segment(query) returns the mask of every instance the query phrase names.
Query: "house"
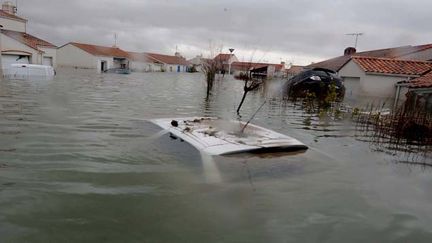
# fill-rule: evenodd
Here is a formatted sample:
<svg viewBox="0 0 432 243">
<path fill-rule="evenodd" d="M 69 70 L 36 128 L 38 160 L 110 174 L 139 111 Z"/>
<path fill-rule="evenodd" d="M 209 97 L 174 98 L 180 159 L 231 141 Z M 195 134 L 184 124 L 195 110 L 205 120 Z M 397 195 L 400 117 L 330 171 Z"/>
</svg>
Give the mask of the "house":
<svg viewBox="0 0 432 243">
<path fill-rule="evenodd" d="M 0 24 L 2 27 L 0 36 L 1 40 L 1 56 L 2 68 L 8 68 L 11 64 L 16 63 L 39 64 L 49 65 L 55 67 L 56 67 L 56 55 L 57 47 L 50 43 L 26 32 L 27 28 L 27 20 L 16 15 L 17 11 L 16 6 L 8 1 L 3 3 L 0 12 Z"/>
<path fill-rule="evenodd" d="M 158 70 L 153 71 L 174 72 L 187 72 L 189 67 L 191 64 L 183 57 L 177 52 L 176 52 L 174 56 L 160 54 L 154 53 L 145 53 L 145 54 L 150 62 L 155 66 L 158 66 L 162 69 Z"/>
<path fill-rule="evenodd" d="M 203 55 L 197 55 L 197 56 L 189 60 L 188 61 L 197 72 L 202 72 L 203 70 L 203 64 L 208 62 L 213 59 L 204 58 Z"/>
<path fill-rule="evenodd" d="M 133 71 L 136 72 L 153 72 L 158 71 L 160 72 L 163 68 L 163 64 L 161 63 L 155 62 L 154 60 L 150 59 L 146 53 L 132 52 L 128 52 L 129 56 L 130 64 L 129 68 Z"/>
<path fill-rule="evenodd" d="M 59 67 L 64 67 L 86 69 L 93 69 L 102 72 L 114 68 L 129 68 L 129 54 L 117 47 L 108 47 L 89 44 L 78 43 L 74 42 L 70 42 L 58 48 L 57 53 L 57 62 Z"/>
<path fill-rule="evenodd" d="M 404 80 L 398 83 L 396 86 L 395 102 L 394 105 L 395 107 L 399 105 L 399 101 L 409 97 L 411 98 L 411 102 L 413 106 L 422 105 L 426 108 L 432 113 L 432 71 L 429 72 L 417 78 L 409 80 Z M 404 97 L 403 94 L 407 94 Z"/>
<path fill-rule="evenodd" d="M 231 63 L 231 72 L 236 76 L 240 75 L 242 73 L 248 73 L 246 72 L 251 71 L 256 74 L 260 74 L 261 76 L 265 76 L 266 78 L 277 77 L 283 77 L 285 74 L 285 63 L 277 64 L 266 63 L 244 62 L 240 62 L 236 61 Z M 224 69 L 228 71 L 228 64 L 224 64 Z"/>
<path fill-rule="evenodd" d="M 367 51 L 360 52 L 356 52 L 356 49 L 352 47 L 349 47 L 344 50 L 344 55 L 333 58 L 320 62 L 309 65 L 305 68 L 324 68 L 332 70 L 338 72 L 346 63 L 350 61 L 352 56 L 361 56 L 370 57 L 385 58 L 403 60 L 431 61 L 432 61 L 432 44 L 427 44 L 425 45 L 410 46 L 412 45 L 390 48 L 382 49 Z"/>
<path fill-rule="evenodd" d="M 233 54 L 225 54 L 221 53 L 212 59 L 218 64 L 216 65 L 220 66 L 220 68 L 219 72 L 223 73 L 227 72 L 231 72 L 232 75 L 233 71 L 229 69 L 232 67 L 230 65 L 234 62 L 238 62 L 238 61 L 237 57 Z"/>
<path fill-rule="evenodd" d="M 345 95 L 345 100 L 349 103 L 369 103 L 383 101 L 387 101 L 387 103 L 392 103 L 396 93 L 396 86 L 401 80 L 405 80 L 418 78 L 432 70 L 432 63 L 430 62 L 407 60 L 401 60 L 389 58 L 363 57 L 361 56 L 353 56 L 345 65 L 340 68 L 339 75 L 344 81 L 346 90 Z"/>
</svg>

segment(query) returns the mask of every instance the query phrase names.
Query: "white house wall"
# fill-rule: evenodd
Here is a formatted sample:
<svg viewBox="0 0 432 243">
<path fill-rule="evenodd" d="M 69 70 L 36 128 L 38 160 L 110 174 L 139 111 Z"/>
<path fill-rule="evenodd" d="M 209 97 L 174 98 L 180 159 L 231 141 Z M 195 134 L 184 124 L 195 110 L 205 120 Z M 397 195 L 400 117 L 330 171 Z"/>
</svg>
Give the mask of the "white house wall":
<svg viewBox="0 0 432 243">
<path fill-rule="evenodd" d="M 88 69 L 97 69 L 99 65 L 99 71 L 100 69 L 100 63 L 97 62 L 97 58 L 89 53 L 86 52 L 81 49 L 76 47 L 71 44 L 68 44 L 64 46 L 57 49 L 57 67 L 68 67 Z"/>
<path fill-rule="evenodd" d="M 349 61 L 339 72 L 339 76 L 343 78 L 346 90 L 347 99 L 355 100 L 355 96 L 359 98 L 363 97 L 363 100 L 370 103 L 374 101 L 381 100 L 381 101 L 388 100 L 392 101 L 395 96 L 396 88 L 395 86 L 397 82 L 408 79 L 406 77 L 400 76 L 394 76 L 374 74 L 367 74 L 353 61 Z"/>
<path fill-rule="evenodd" d="M 101 72 L 101 64 L 104 60 L 107 64 L 107 65 L 106 69 L 109 69 L 114 67 L 114 64 L 113 57 L 109 57 L 97 56 L 96 58 L 95 56 L 96 62 L 96 68 L 98 72 Z"/>
<path fill-rule="evenodd" d="M 145 62 L 136 61 L 132 61 L 128 64 L 130 65 L 129 67 L 132 71 L 137 72 L 160 72 L 161 70 L 161 65 L 153 64 L 155 63 Z"/>
<path fill-rule="evenodd" d="M 55 69 L 57 66 L 57 49 L 55 48 L 40 48 L 40 49 L 45 52 L 42 54 L 42 58 L 47 57 L 53 58 L 52 59 L 52 64 Z"/>
<path fill-rule="evenodd" d="M 0 18 L 0 23 L 3 27 L 3 29 L 8 30 L 16 31 L 21 32 L 26 32 L 26 23 L 24 22 L 19 21 L 6 18 L 2 17 L 4 18 Z"/>
<path fill-rule="evenodd" d="M 164 66 L 164 71 L 169 72 L 178 72 L 177 69 L 178 71 L 178 66 L 180 66 L 180 72 L 186 72 L 187 70 L 187 66 L 183 65 L 177 65 L 167 64 L 165 65 Z"/>
<path fill-rule="evenodd" d="M 1 50 L 3 54 L 6 54 L 29 55 L 25 53 L 31 53 L 30 62 L 30 63 L 35 64 L 42 64 L 42 56 L 40 52 L 34 49 L 15 40 L 3 34 L 1 34 Z"/>
</svg>

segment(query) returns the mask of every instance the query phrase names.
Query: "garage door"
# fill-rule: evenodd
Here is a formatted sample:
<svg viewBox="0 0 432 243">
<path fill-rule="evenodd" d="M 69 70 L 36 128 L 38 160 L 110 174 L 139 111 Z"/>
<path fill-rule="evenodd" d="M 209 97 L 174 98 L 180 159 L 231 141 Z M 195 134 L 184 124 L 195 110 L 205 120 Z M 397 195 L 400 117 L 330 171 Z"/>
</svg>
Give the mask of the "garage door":
<svg viewBox="0 0 432 243">
<path fill-rule="evenodd" d="M 52 66 L 53 66 L 53 58 L 51 57 L 43 57 L 43 65 Z"/>
<path fill-rule="evenodd" d="M 3 68 L 7 68 L 12 64 L 20 63 L 21 64 L 29 64 L 29 56 L 17 55 L 11 55 L 3 54 L 2 57 L 2 64 Z"/>
<path fill-rule="evenodd" d="M 360 78 L 354 77 L 343 77 L 345 88 L 345 102 L 346 102 L 352 105 L 353 104 L 357 102 L 361 91 L 360 88 Z"/>
</svg>

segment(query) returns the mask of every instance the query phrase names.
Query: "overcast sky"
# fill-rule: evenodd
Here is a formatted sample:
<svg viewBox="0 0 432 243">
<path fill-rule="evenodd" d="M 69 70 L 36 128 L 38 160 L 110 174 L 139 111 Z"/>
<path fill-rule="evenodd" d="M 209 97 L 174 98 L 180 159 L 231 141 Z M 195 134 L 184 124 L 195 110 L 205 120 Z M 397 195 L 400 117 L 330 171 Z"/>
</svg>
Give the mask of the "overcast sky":
<svg viewBox="0 0 432 243">
<path fill-rule="evenodd" d="M 18 0 L 18 14 L 28 19 L 28 32 L 60 46 L 71 41 L 113 46 L 114 42 L 114 33 L 118 34 L 118 44 L 121 48 L 129 51 L 150 52 L 158 52 L 166 54 L 174 54 L 177 45 L 179 51 L 189 59 L 199 54 L 210 55 L 210 50 L 215 51 L 222 46 L 226 53 L 230 47 L 235 48 L 235 53 L 240 60 L 268 61 L 273 62 L 287 61 L 297 64 L 307 64 L 342 54 L 345 47 L 354 45 L 354 37 L 345 34 L 355 32 L 363 32 L 358 44 L 358 51 L 398 46 L 432 43 L 432 33 L 430 25 L 432 21 L 432 1 L 428 0 L 332 0 L 212 0 L 72 0 Z"/>
</svg>

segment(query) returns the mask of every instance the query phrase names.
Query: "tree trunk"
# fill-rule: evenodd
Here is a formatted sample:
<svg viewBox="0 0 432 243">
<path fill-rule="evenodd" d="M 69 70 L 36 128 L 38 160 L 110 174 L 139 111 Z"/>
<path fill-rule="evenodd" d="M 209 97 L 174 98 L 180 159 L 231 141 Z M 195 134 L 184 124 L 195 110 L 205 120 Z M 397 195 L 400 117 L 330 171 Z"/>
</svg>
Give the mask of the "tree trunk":
<svg viewBox="0 0 432 243">
<path fill-rule="evenodd" d="M 240 112 L 241 107 L 244 102 L 245 99 L 248 91 L 245 89 L 244 92 L 243 96 L 239 105 L 237 109 L 237 114 L 241 113 Z"/>
</svg>

